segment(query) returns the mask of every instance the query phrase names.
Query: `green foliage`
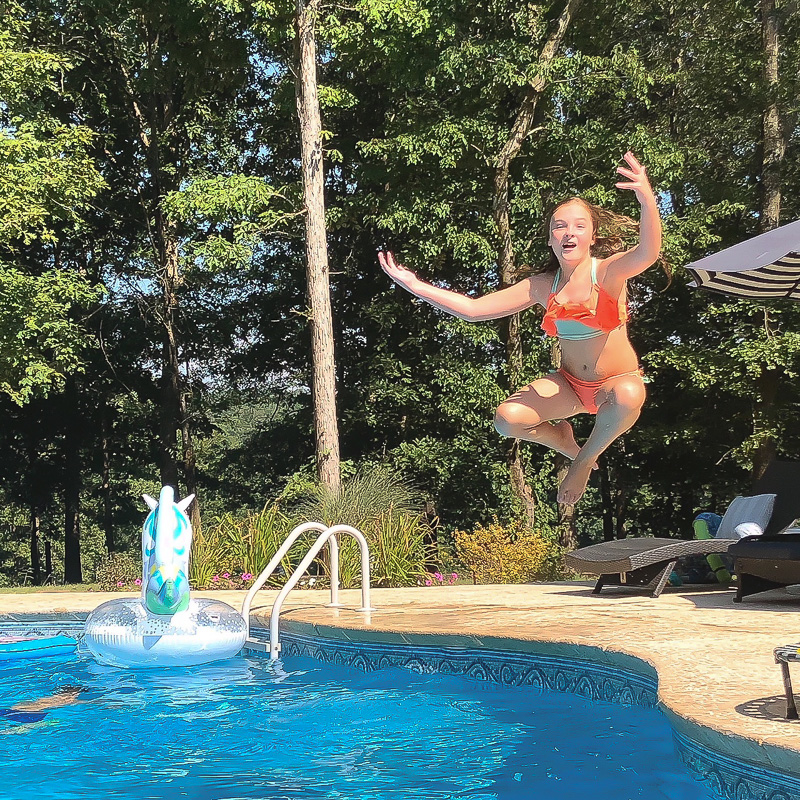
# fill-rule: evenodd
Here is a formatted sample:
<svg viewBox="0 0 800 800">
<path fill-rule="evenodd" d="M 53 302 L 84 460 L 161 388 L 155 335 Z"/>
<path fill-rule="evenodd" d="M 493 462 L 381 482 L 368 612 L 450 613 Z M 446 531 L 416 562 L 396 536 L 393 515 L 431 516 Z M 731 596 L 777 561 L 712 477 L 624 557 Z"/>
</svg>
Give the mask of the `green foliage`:
<svg viewBox="0 0 800 800">
<path fill-rule="evenodd" d="M 456 531 L 454 535 L 457 557 L 472 574 L 477 583 L 519 583 L 540 580 L 550 580 L 563 575 L 563 554 L 556 542 L 540 533 L 525 530 L 520 523 L 504 526 L 495 521 L 487 526 L 479 524 L 470 532 Z"/>
<path fill-rule="evenodd" d="M 258 576 L 278 550 L 293 527 L 291 521 L 281 510 L 276 503 L 264 507 L 261 511 L 240 515 L 226 514 L 204 526 L 201 531 L 195 533 L 190 564 L 190 580 L 193 587 L 198 589 L 215 588 L 214 576 L 220 576 L 225 573 L 238 577 L 244 574 Z M 293 546 L 281 562 L 280 569 L 269 581 L 269 585 L 282 585 L 304 553 L 301 549 L 304 542 L 307 549 L 308 541 L 302 540 Z"/>
<path fill-rule="evenodd" d="M 13 245 L 19 241 L 29 245 L 36 240 L 51 244 L 57 241 L 55 226 L 59 221 L 77 221 L 79 211 L 86 209 L 90 200 L 103 188 L 104 183 L 89 153 L 95 136 L 86 126 L 67 127 L 38 120 L 34 121 L 14 121 L 13 126 L 0 129 L 0 244 Z"/>
<path fill-rule="evenodd" d="M 100 289 L 90 285 L 80 277 L 55 271 L 36 276 L 25 275 L 16 269 L 0 269 L 0 392 L 7 395 L 15 402 L 22 405 L 38 394 L 63 389 L 66 376 L 84 368 L 82 357 L 88 345 L 86 332 L 72 317 L 77 310 L 87 308 L 101 297 Z"/>
<path fill-rule="evenodd" d="M 96 581 L 100 590 L 105 591 L 115 591 L 119 590 L 134 591 L 138 588 L 134 582 L 138 580 L 141 585 L 142 566 L 141 558 L 136 558 L 133 554 L 125 553 L 111 553 L 96 567 Z"/>
<path fill-rule="evenodd" d="M 58 120 L 43 108 L 43 97 L 52 97 L 58 92 L 58 80 L 70 66 L 67 59 L 47 51 L 24 46 L 27 24 L 22 5 L 13 2 L 5 14 L 0 35 L 0 95 L 4 98 L 0 114 L 0 391 L 21 405 L 35 396 L 63 388 L 65 375 L 81 370 L 88 341 L 78 315 L 100 299 L 100 290 L 86 276 L 63 268 L 41 268 L 51 262 L 68 235 L 81 229 L 82 218 L 105 183 L 90 152 L 96 144 L 95 133 L 86 126 Z M 29 260 L 27 252 L 38 247 L 38 257 Z"/>
</svg>

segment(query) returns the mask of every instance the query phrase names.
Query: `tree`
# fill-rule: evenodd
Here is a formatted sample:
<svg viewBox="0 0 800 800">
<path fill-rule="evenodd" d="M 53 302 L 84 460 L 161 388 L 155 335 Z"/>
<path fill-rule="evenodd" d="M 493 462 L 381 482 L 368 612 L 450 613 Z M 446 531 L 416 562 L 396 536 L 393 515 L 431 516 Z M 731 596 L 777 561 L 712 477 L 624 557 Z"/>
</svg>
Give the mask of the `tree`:
<svg viewBox="0 0 800 800">
<path fill-rule="evenodd" d="M 498 234 L 498 253 L 497 264 L 500 274 L 501 289 L 517 282 L 521 277 L 516 266 L 511 234 L 510 203 L 511 164 L 521 151 L 526 138 L 530 135 L 536 110 L 547 86 L 547 76 L 571 21 L 580 6 L 581 0 L 568 0 L 550 30 L 539 55 L 535 77 L 529 82 L 507 140 L 497 157 L 494 179 L 493 213 Z M 509 440 L 507 447 L 508 466 L 513 490 L 521 504 L 529 527 L 533 527 L 535 519 L 535 507 L 532 491 L 526 483 L 518 440 Z M 519 314 L 508 317 L 505 332 L 508 366 L 512 387 L 520 385 L 523 362 Z"/>
<path fill-rule="evenodd" d="M 100 297 L 100 288 L 89 281 L 80 266 L 62 259 L 60 249 L 65 238 L 83 231 L 82 215 L 105 184 L 91 156 L 95 135 L 87 126 L 58 120 L 48 112 L 48 100 L 58 93 L 58 82 L 69 69 L 68 61 L 47 51 L 26 46 L 28 26 L 20 4 L 12 3 L 6 11 L 0 32 L 0 142 L 0 348 L 0 391 L 20 404 L 63 387 L 67 375 L 82 369 L 82 356 L 88 342 L 79 318 Z"/>
<path fill-rule="evenodd" d="M 295 23 L 297 60 L 297 108 L 300 125 L 304 195 L 306 218 L 306 249 L 312 369 L 311 387 L 313 400 L 316 456 L 318 475 L 321 482 L 331 490 L 338 488 L 340 481 L 338 424 L 336 410 L 336 378 L 330 293 L 324 198 L 324 175 L 321 120 L 317 92 L 315 23 L 319 14 L 320 0 L 297 0 Z"/>
</svg>

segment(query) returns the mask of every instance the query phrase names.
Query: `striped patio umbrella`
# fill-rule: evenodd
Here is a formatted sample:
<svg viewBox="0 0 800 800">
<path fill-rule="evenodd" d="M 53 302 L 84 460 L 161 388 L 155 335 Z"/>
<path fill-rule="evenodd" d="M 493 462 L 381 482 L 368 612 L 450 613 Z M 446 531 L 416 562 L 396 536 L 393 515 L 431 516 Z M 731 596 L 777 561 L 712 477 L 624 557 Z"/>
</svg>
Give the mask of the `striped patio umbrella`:
<svg viewBox="0 0 800 800">
<path fill-rule="evenodd" d="M 686 267 L 696 280 L 690 285 L 711 291 L 740 297 L 761 300 L 777 298 L 789 298 L 800 302 L 800 220 L 798 220 L 691 263 Z"/>
</svg>

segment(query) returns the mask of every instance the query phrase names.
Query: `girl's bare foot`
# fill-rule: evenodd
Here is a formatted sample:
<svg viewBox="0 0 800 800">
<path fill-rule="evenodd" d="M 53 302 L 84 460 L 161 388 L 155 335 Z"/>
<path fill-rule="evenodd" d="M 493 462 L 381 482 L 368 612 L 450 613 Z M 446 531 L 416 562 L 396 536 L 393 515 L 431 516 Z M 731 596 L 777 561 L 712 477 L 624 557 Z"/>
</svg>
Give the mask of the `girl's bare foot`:
<svg viewBox="0 0 800 800">
<path fill-rule="evenodd" d="M 557 496 L 557 503 L 567 505 L 574 505 L 581 498 L 584 493 L 592 470 L 597 468 L 597 464 L 588 464 L 577 459 L 574 459 L 566 475 L 559 488 Z"/>
<path fill-rule="evenodd" d="M 563 445 L 557 449 L 564 455 L 574 461 L 581 449 L 575 439 L 572 425 L 566 420 L 561 420 L 555 423 L 551 423 L 553 427 L 557 429 L 560 439 Z M 596 462 L 591 465 L 591 470 L 596 470 L 599 468 Z"/>
</svg>

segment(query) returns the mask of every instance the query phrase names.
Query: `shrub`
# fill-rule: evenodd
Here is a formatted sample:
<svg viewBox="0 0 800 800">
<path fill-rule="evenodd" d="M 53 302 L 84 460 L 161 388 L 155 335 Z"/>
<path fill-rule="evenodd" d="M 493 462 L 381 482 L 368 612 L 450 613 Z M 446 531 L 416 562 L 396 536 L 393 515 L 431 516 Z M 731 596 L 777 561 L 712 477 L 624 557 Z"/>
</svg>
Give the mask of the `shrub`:
<svg viewBox="0 0 800 800">
<path fill-rule="evenodd" d="M 247 583 L 241 576 L 252 575 L 257 577 L 280 547 L 293 526 L 291 519 L 281 512 L 278 504 L 266 505 L 260 512 L 249 513 L 242 517 L 227 514 L 202 527 L 202 533 L 195 534 L 190 565 L 190 582 L 194 588 L 236 588 Z M 278 573 L 289 574 L 302 556 L 302 542 L 298 542 L 282 561 Z M 274 574 L 269 583 L 281 586 L 284 579 Z M 228 574 L 223 583 L 218 579 Z"/>
<path fill-rule="evenodd" d="M 557 578 L 561 571 L 562 555 L 561 548 L 553 541 L 538 533 L 526 530 L 521 523 L 514 523 L 504 527 L 495 518 L 492 524 L 485 527 L 479 524 L 472 532 L 456 531 L 454 535 L 457 557 L 472 574 L 477 583 L 518 583 Z"/>
<path fill-rule="evenodd" d="M 359 529 L 365 535 L 370 551 L 370 585 L 380 587 L 417 585 L 426 574 L 426 565 L 432 554 L 433 530 L 420 516 L 396 511 L 391 507 L 386 511 L 372 518 L 363 521 Z M 361 569 L 360 550 L 355 538 L 348 536 L 340 536 L 340 582 L 343 589 L 360 586 Z M 325 574 L 329 577 L 328 563 L 325 563 Z"/>
<path fill-rule="evenodd" d="M 140 554 L 135 557 L 132 553 L 111 553 L 102 560 L 96 570 L 96 580 L 100 589 L 106 591 L 126 589 L 135 590 L 141 585 L 142 565 Z"/>
</svg>

